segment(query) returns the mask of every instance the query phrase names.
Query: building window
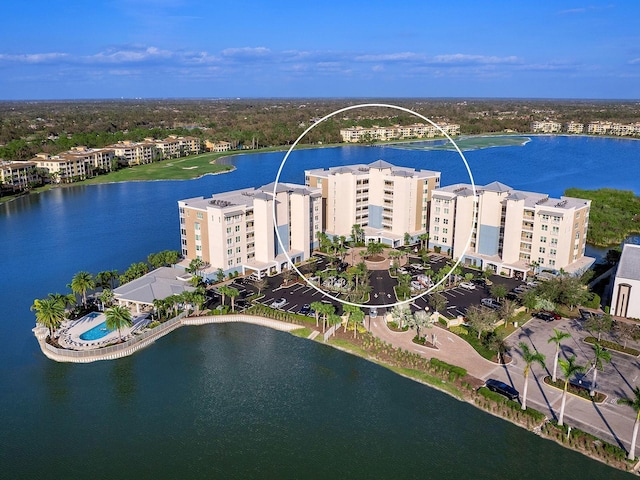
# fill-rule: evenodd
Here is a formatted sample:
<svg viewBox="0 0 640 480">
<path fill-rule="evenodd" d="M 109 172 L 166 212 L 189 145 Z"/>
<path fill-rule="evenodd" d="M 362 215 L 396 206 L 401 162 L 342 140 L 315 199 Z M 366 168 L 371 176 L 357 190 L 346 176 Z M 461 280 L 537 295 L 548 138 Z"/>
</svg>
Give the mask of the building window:
<svg viewBox="0 0 640 480">
<path fill-rule="evenodd" d="M 449 233 L 448 232 L 448 228 L 443 228 L 443 229 L 442 233 L 445 234 Z"/>
<path fill-rule="evenodd" d="M 554 227 L 556 226 L 552 227 L 552 234 L 557 235 L 559 232 L 559 227 Z"/>
<path fill-rule="evenodd" d="M 201 236 L 200 234 L 196 234 L 195 236 L 195 240 L 197 241 L 201 240 Z"/>
<path fill-rule="evenodd" d="M 539 247 L 539 253 L 545 253 L 545 247 Z"/>
<path fill-rule="evenodd" d="M 200 252 L 201 250 L 202 252 L 202 246 L 200 245 L 196 245 L 196 251 Z"/>
<path fill-rule="evenodd" d="M 240 236 L 236 236 L 235 239 L 236 242 L 240 242 L 241 238 Z"/>
<path fill-rule="evenodd" d="M 203 219 L 203 213 L 201 212 L 197 212 L 197 218 L 199 219 Z"/>
<path fill-rule="evenodd" d="M 440 222 L 440 218 L 439 217 L 435 217 L 435 223 L 439 223 Z"/>
<path fill-rule="evenodd" d="M 232 255 L 233 253 L 233 248 L 232 250 L 231 248 L 227 250 L 227 255 Z"/>
<path fill-rule="evenodd" d="M 547 239 L 545 236 L 541 236 L 540 241 L 542 243 L 546 243 Z"/>
<path fill-rule="evenodd" d="M 449 219 L 448 218 L 445 218 L 444 217 L 443 222 L 445 225 L 449 223 Z"/>
<path fill-rule="evenodd" d="M 435 209 L 435 213 L 437 214 L 441 214 L 440 213 L 441 208 L 440 207 L 436 207 Z"/>
<path fill-rule="evenodd" d="M 241 247 L 236 247 L 236 253 L 240 253 L 241 251 Z"/>
<path fill-rule="evenodd" d="M 194 227 L 196 231 L 200 231 L 200 223 L 196 222 L 194 223 Z"/>
<path fill-rule="evenodd" d="M 542 225 L 541 227 L 542 231 L 548 231 L 548 225 Z"/>
</svg>

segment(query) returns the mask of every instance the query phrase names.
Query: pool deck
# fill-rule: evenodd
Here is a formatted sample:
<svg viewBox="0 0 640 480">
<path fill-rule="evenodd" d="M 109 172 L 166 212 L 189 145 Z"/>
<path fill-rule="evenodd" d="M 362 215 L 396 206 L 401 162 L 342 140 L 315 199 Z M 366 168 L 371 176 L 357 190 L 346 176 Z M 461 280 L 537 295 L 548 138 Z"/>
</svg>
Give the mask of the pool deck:
<svg viewBox="0 0 640 480">
<path fill-rule="evenodd" d="M 119 337 L 118 330 L 111 331 L 101 338 L 94 340 L 83 340 L 80 336 L 89 330 L 104 322 L 106 318 L 103 312 L 97 312 L 101 314 L 92 318 L 87 316 L 82 317 L 76 320 L 63 322 L 62 326 L 56 333 L 59 345 L 63 348 L 74 350 L 89 350 L 113 344 L 119 341 Z M 122 340 L 127 340 L 133 333 L 148 322 L 148 314 L 146 313 L 133 318 L 131 327 L 126 327 L 121 329 Z"/>
</svg>

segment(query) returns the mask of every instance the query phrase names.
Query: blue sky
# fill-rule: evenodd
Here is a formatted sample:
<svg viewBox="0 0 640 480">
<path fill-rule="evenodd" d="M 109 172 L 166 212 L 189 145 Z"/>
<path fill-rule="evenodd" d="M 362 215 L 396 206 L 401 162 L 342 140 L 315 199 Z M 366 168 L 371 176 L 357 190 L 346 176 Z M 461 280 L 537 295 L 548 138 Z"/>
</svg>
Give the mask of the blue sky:
<svg viewBox="0 0 640 480">
<path fill-rule="evenodd" d="M 194 97 L 495 97 L 640 99 L 640 1 L 630 0 L 605 2 L 571 1 L 455 1 L 357 1 L 213 0 L 30 0 L 26 2 L 5 2 L 0 40 L 0 100 L 31 99 Z"/>
</svg>

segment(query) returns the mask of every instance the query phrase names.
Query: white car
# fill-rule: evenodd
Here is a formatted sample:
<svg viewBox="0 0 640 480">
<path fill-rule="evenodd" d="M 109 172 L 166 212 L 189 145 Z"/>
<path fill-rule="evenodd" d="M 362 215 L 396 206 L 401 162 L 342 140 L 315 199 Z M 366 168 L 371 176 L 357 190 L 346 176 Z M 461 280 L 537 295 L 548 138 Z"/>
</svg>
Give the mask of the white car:
<svg viewBox="0 0 640 480">
<path fill-rule="evenodd" d="M 369 311 L 369 314 L 370 318 L 376 318 L 377 316 L 377 307 L 371 307 Z"/>
<path fill-rule="evenodd" d="M 273 301 L 270 306 L 272 308 L 279 309 L 283 307 L 287 302 L 285 298 L 280 298 L 278 299 Z"/>
<path fill-rule="evenodd" d="M 475 290 L 475 288 L 476 288 L 474 284 L 470 282 L 461 282 L 459 285 L 459 287 L 469 290 Z"/>
</svg>

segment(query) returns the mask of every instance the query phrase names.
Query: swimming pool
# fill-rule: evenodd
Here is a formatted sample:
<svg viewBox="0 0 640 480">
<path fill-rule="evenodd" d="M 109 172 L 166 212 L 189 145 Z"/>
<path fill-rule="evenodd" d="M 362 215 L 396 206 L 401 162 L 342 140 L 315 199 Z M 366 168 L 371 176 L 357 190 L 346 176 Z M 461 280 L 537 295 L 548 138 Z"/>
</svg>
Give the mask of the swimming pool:
<svg viewBox="0 0 640 480">
<path fill-rule="evenodd" d="M 106 326 L 106 321 L 103 322 L 84 332 L 79 336 L 80 339 L 85 341 L 96 340 L 100 339 L 104 337 L 111 332 Z M 95 318 L 102 314 L 97 312 L 93 312 L 87 316 L 91 318 Z"/>
</svg>

